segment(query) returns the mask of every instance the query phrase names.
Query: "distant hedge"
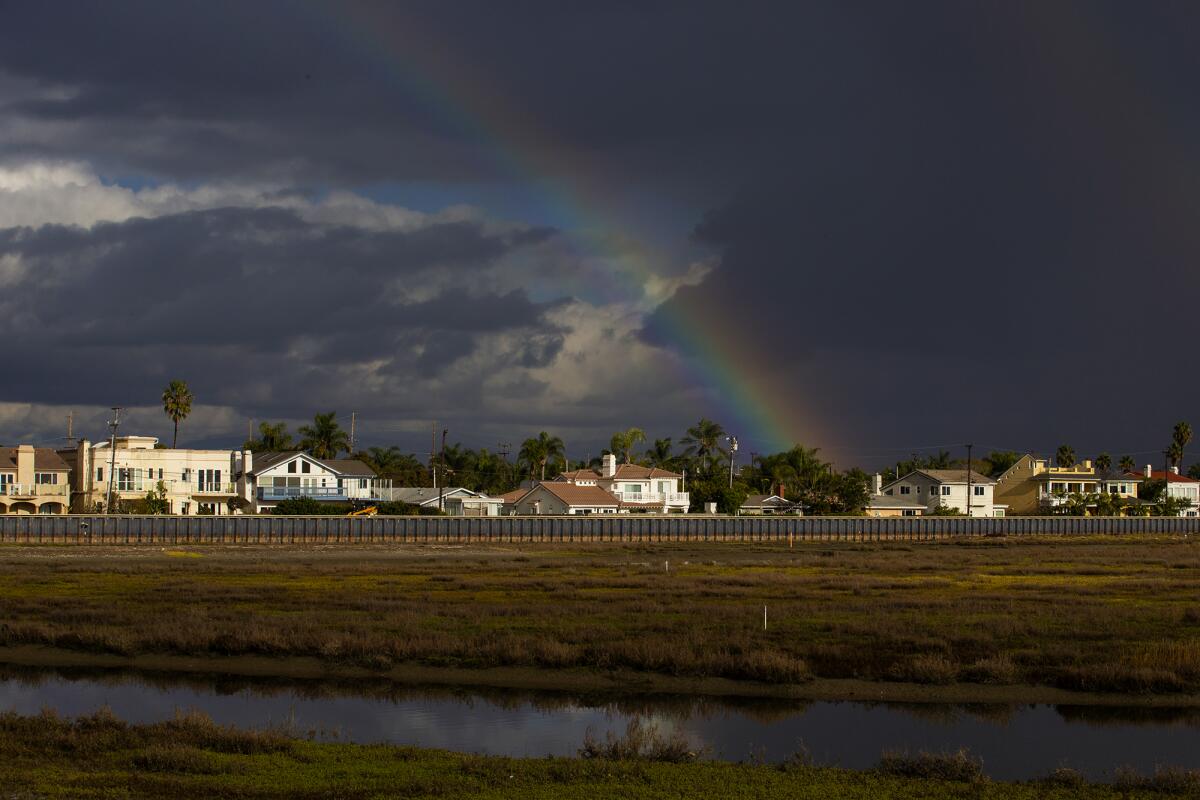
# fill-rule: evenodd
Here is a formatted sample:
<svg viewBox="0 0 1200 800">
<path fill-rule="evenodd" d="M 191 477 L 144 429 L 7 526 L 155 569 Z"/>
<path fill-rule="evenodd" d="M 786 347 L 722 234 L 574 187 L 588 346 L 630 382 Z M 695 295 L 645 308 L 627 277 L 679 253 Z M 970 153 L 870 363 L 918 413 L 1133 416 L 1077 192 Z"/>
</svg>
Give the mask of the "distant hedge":
<svg viewBox="0 0 1200 800">
<path fill-rule="evenodd" d="M 316 516 L 321 515 L 344 516 L 356 510 L 353 505 L 346 503 L 334 503 L 322 502 L 310 497 L 298 497 L 281 501 L 274 507 L 273 514 L 291 516 Z M 403 502 L 383 502 L 376 505 L 379 515 L 393 516 L 404 515 L 436 516 L 444 513 L 435 507 L 425 507 Z"/>
</svg>

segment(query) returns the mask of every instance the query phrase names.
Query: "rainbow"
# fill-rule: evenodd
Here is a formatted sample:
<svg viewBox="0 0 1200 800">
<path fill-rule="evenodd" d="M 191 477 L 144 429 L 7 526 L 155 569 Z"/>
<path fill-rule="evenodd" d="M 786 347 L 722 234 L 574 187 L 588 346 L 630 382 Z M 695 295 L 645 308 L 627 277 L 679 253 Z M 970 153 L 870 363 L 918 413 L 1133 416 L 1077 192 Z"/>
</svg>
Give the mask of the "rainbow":
<svg viewBox="0 0 1200 800">
<path fill-rule="evenodd" d="M 586 171 L 567 162 L 556 145 L 534 123 L 533 119 L 500 101 L 501 92 L 489 92 L 485 81 L 452 53 L 438 48 L 438 39 L 406 18 L 401 26 L 394 18 L 375 17 L 370 10 L 349 4 L 321 7 L 307 6 L 315 21 L 358 57 L 366 57 L 387 76 L 418 96 L 446 122 L 480 143 L 481 152 L 501 171 L 540 187 L 549 206 L 571 223 L 572 234 L 582 238 L 610 263 L 621 265 L 611 271 L 614 290 L 633 302 L 642 300 L 647 280 L 671 272 L 660 267 L 668 263 L 648 242 L 631 239 L 612 211 L 618 206 L 598 180 L 585 178 Z M 667 304 L 658 315 L 668 339 L 685 344 L 700 357 L 681 356 L 681 379 L 704 392 L 713 411 L 708 414 L 739 438 L 743 451 L 767 452 L 826 438 L 803 417 L 801 404 L 775 379 L 777 365 L 751 345 L 721 309 Z M 563 175 L 580 176 L 567 184 L 549 177 Z"/>
</svg>

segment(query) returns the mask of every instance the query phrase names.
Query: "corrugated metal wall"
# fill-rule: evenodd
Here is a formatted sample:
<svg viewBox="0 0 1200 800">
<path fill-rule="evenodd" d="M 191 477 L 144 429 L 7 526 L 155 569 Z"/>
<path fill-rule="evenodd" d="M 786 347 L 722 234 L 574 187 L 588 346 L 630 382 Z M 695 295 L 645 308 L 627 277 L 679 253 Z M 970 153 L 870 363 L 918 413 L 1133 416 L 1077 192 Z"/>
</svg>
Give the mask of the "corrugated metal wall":
<svg viewBox="0 0 1200 800">
<path fill-rule="evenodd" d="M 1042 517 L 977 518 L 945 517 L 874 518 L 850 517 L 581 516 L 575 517 L 384 517 L 168 516 L 0 515 L 0 543 L 128 543 L 132 544 L 227 543 L 522 542 L 788 541 L 917 541 L 961 536 L 1200 533 L 1200 518 Z"/>
</svg>

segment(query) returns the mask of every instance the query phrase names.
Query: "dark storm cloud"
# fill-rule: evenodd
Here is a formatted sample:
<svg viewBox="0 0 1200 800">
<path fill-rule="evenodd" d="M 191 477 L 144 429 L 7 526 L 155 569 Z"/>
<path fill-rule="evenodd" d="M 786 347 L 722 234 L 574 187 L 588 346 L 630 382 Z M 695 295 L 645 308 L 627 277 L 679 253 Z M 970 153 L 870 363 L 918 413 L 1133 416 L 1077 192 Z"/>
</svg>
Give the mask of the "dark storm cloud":
<svg viewBox="0 0 1200 800">
<path fill-rule="evenodd" d="M 343 369 L 367 362 L 379 363 L 384 373 L 402 376 L 415 369 L 424 377 L 435 377 L 458 360 L 470 356 L 487 338 L 518 331 L 521 339 L 543 342 L 551 355 L 561 343 L 561 331 L 544 318 L 554 303 L 533 303 L 523 292 L 476 289 L 483 270 L 513 250 L 508 235 L 486 233 L 475 223 L 444 223 L 402 234 L 313 224 L 286 210 L 217 209 L 82 228 L 51 226 L 0 231 L 0 257 L 18 258 L 25 275 L 0 298 L 5 313 L 0 327 L 14 354 L 14 370 L 23 380 L 3 382 L 0 401 L 107 403 L 118 390 L 130 396 L 150 393 L 165 373 L 188 375 L 191 384 L 209 390 L 266 380 L 287 390 L 274 393 L 271 405 L 282 413 L 300 412 L 309 396 Z M 528 345 L 518 340 L 488 367 L 528 363 Z M 415 290 L 425 299 L 404 299 Z M 63 374 L 73 376 L 65 392 Z"/>
<path fill-rule="evenodd" d="M 680 290 L 663 315 L 729 320 L 804 415 L 813 444 L 876 449 L 966 440 L 1006 447 L 1048 447 L 1068 438 L 1080 449 L 1158 447 L 1168 426 L 1198 402 L 1189 323 L 1200 258 L 1200 109 L 1193 97 L 1200 75 L 1200 7 L 1193 3 L 1037 2 L 1021 3 L 687 3 L 355 4 L 215 3 L 28 4 L 9 10 L 0 32 L 0 123 L 6 160 L 45 156 L 85 160 L 107 171 L 197 181 L 268 176 L 325 187 L 413 181 L 449 184 L 524 180 L 494 150 L 532 150 L 544 181 L 612 187 L 653 225 L 683 207 L 696 218 L 695 245 L 720 256 L 719 266 L 701 285 Z M 0 246 L 40 265 L 30 282 L 0 297 L 23 344 L 34 335 L 15 320 L 46 322 L 55 368 L 29 354 L 16 356 L 45 394 L 63 370 L 96 384 L 117 353 L 120 374 L 150 385 L 138 361 L 185 357 L 207 374 L 267 374 L 280 396 L 322 392 L 340 366 L 392 353 L 384 374 L 430 377 L 475 352 L 491 333 L 528 327 L 497 367 L 546 364 L 563 342 L 531 296 L 460 283 L 396 308 L 387 282 L 431 269 L 472 270 L 548 236 L 536 228 L 499 236 L 465 223 L 400 234 L 308 225 L 286 211 L 223 211 L 78 229 L 50 228 L 0 233 Z M 688 352 L 653 318 L 644 339 Z M 539 379 L 514 374 L 512 386 L 536 395 Z M 280 367 L 299 347 L 313 363 Z M 115 312 L 113 275 L 121 275 L 123 305 Z M 459 389 L 485 409 L 478 383 Z M 418 409 L 421 399 L 400 396 L 395 410 Z M 309 331 L 312 319 L 332 320 L 334 330 Z M 212 308 L 237 324 L 211 324 Z M 515 118 L 515 133 L 490 126 Z M 556 409 L 580 418 L 595 408 Z"/>
</svg>

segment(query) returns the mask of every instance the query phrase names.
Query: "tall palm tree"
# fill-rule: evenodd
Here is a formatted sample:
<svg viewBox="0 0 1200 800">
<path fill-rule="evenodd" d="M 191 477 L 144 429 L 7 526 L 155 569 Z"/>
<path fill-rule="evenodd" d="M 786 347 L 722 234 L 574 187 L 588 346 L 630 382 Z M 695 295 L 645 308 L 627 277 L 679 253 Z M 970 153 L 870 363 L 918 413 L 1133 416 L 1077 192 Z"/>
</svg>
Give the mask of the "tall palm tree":
<svg viewBox="0 0 1200 800">
<path fill-rule="evenodd" d="M 172 380 L 162 394 L 162 399 L 164 411 L 174 425 L 174 432 L 172 446 L 173 450 L 177 445 L 178 429 L 180 422 L 190 414 L 192 407 L 193 397 L 185 381 L 179 380 Z"/>
<path fill-rule="evenodd" d="M 1176 423 L 1173 429 L 1172 440 L 1172 459 L 1175 466 L 1181 466 L 1184 456 L 1184 450 L 1190 442 L 1192 438 L 1192 429 L 1189 423 L 1185 421 L 1181 421 Z"/>
<path fill-rule="evenodd" d="M 1103 452 L 1095 457 L 1095 465 L 1097 470 L 1102 473 L 1106 473 L 1111 469 L 1112 463 L 1111 455 L 1106 452 Z"/>
<path fill-rule="evenodd" d="M 610 452 L 623 458 L 623 463 L 631 463 L 631 456 L 633 447 L 640 442 L 644 442 L 646 438 L 643 430 L 634 427 L 613 434 L 610 441 Z"/>
<path fill-rule="evenodd" d="M 655 440 L 652 447 L 646 451 L 645 458 L 649 463 L 649 466 L 661 468 L 668 468 L 673 465 L 675 458 L 673 452 L 672 441 L 669 437 Z"/>
<path fill-rule="evenodd" d="M 1123 455 L 1119 461 L 1119 469 L 1124 472 L 1133 472 L 1136 466 L 1133 458 L 1128 455 Z"/>
<path fill-rule="evenodd" d="M 536 437 L 527 439 L 523 442 L 518 459 L 529 467 L 529 472 L 531 479 L 535 469 L 540 469 L 540 480 L 544 481 L 547 464 L 552 460 L 563 458 L 565 448 L 562 439 L 543 431 Z"/>
<path fill-rule="evenodd" d="M 340 452 L 348 452 L 350 444 L 347 432 L 341 428 L 336 419 L 336 412 L 332 411 L 324 414 L 316 414 L 312 425 L 300 426 L 299 433 L 304 437 L 301 443 L 301 448 L 307 451 L 313 456 L 320 459 L 335 458 Z"/>
<path fill-rule="evenodd" d="M 1059 467 L 1068 467 L 1075 465 L 1076 455 L 1074 449 L 1070 445 L 1064 444 L 1058 447 L 1056 454 L 1056 462 Z"/>
<path fill-rule="evenodd" d="M 710 471 L 718 455 L 723 453 L 720 443 L 725 436 L 725 432 L 722 425 L 703 417 L 695 426 L 687 429 L 687 436 L 680 441 L 686 446 L 685 451 L 686 456 L 697 459 L 706 471 Z"/>
</svg>

